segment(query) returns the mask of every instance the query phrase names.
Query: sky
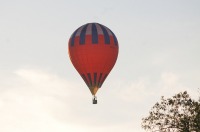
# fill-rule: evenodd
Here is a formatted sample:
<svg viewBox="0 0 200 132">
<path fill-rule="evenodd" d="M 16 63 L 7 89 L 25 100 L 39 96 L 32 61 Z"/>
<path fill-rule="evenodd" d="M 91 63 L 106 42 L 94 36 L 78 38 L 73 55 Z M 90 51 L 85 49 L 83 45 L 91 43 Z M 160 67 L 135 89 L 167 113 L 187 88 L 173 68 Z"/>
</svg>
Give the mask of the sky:
<svg viewBox="0 0 200 132">
<path fill-rule="evenodd" d="M 46 131 L 51 132 L 108 132 L 112 131 L 119 132 L 126 130 L 126 132 L 145 132 L 141 127 L 142 118 L 146 117 L 151 108 L 156 102 L 160 101 L 161 96 L 170 97 L 179 92 L 187 91 L 193 99 L 198 99 L 199 96 L 198 91 L 200 79 L 200 8 L 200 0 L 194 0 L 101 0 L 102 1 L 88 0 L 81 1 L 75 0 L 0 0 L 0 110 L 0 132 L 42 132 Z M 118 39 L 119 45 L 119 53 L 117 63 L 97 94 L 98 102 L 97 106 L 92 104 L 92 97 L 88 88 L 71 63 L 68 54 L 68 41 L 71 35 L 78 27 L 90 22 L 96 22 L 105 25 L 113 31 Z"/>
</svg>

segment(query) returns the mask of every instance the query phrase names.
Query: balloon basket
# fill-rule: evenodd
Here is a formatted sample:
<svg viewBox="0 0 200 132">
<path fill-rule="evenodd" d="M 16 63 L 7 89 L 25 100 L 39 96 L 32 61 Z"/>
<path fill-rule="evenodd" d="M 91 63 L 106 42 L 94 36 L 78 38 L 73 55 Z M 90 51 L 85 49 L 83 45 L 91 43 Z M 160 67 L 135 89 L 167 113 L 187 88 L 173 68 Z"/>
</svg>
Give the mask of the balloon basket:
<svg viewBox="0 0 200 132">
<path fill-rule="evenodd" d="M 93 104 L 97 104 L 97 99 L 95 95 L 93 99 Z"/>
</svg>

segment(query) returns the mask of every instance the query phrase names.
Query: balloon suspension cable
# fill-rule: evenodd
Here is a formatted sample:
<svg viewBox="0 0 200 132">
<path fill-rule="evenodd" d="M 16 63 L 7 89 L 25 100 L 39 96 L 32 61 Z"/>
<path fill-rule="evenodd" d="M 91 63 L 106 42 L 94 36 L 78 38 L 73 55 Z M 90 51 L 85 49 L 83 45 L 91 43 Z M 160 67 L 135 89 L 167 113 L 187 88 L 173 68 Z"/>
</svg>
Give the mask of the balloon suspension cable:
<svg viewBox="0 0 200 132">
<path fill-rule="evenodd" d="M 93 99 L 93 104 L 97 104 L 97 98 L 94 94 Z"/>
</svg>

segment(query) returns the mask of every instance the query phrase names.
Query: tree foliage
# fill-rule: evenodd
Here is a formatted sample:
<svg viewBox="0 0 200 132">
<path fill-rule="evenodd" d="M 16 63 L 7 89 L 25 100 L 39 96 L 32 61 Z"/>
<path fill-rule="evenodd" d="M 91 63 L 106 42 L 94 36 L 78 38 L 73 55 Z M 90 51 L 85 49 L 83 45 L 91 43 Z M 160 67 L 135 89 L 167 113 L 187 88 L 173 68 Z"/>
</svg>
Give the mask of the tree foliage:
<svg viewBox="0 0 200 132">
<path fill-rule="evenodd" d="M 165 99 L 162 95 L 160 104 L 157 102 L 152 108 L 149 113 L 148 117 L 142 119 L 142 128 L 143 128 L 148 131 L 154 132 L 158 131 L 159 132 L 200 132 L 200 101 L 196 101 L 191 99 L 188 93 L 186 91 L 177 94 L 171 98 Z"/>
</svg>

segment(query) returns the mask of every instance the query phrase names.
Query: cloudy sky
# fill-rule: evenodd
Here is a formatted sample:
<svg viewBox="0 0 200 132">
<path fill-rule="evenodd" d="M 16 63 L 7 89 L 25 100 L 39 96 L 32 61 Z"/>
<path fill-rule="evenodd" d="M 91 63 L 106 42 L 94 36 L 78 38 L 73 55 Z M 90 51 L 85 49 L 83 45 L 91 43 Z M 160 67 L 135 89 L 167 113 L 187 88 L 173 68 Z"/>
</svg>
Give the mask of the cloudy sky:
<svg viewBox="0 0 200 132">
<path fill-rule="evenodd" d="M 0 132 L 7 132 L 95 132 L 109 132 L 113 131 L 118 132 L 144 132 L 141 127 L 141 119 L 146 116 L 153 105 L 160 100 L 161 96 L 169 97 L 179 92 L 187 90 L 194 99 L 198 98 L 198 92 L 200 77 L 200 0 L 103 0 L 99 1 L 91 0 L 19 0 L 0 0 L 0 106 Z M 118 39 L 119 43 L 119 56 L 116 65 L 97 94 L 98 98 L 98 105 L 92 105 L 92 97 L 86 85 L 72 65 L 68 56 L 68 40 L 74 30 L 82 25 L 91 22 L 97 22 L 108 27 L 114 32 Z"/>
</svg>

